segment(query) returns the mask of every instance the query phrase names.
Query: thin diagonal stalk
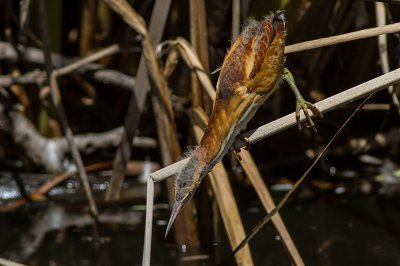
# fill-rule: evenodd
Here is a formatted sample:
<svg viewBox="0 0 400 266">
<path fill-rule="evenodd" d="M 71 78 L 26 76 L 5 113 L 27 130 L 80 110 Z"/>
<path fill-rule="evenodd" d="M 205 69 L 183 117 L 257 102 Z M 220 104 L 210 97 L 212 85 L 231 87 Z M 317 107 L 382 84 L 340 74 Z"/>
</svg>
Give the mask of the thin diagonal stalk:
<svg viewBox="0 0 400 266">
<path fill-rule="evenodd" d="M 276 206 L 268 189 L 264 182 L 260 173 L 249 151 L 243 149 L 240 153 L 241 160 L 239 161 L 244 170 L 246 174 L 253 186 L 267 212 L 271 212 Z M 303 266 L 304 263 L 299 253 L 297 248 L 292 239 L 284 223 L 282 218 L 278 212 L 276 215 L 272 217 L 272 221 L 282 239 L 284 245 L 289 253 L 294 265 L 299 266 Z"/>
<path fill-rule="evenodd" d="M 50 79 L 50 86 L 52 99 L 58 114 L 60 122 L 69 145 L 72 156 L 76 164 L 81 181 L 84 187 L 85 193 L 88 200 L 89 204 L 90 211 L 95 220 L 97 220 L 98 212 L 91 190 L 87 175 L 79 152 L 74 142 L 72 130 L 70 128 L 65 114 L 61 99 L 60 91 L 57 83 L 56 76 L 55 72 L 53 70 L 50 52 L 47 28 L 47 15 L 44 4 L 44 0 L 40 0 L 38 3 L 41 24 L 42 36 L 44 47 L 43 49 L 47 74 Z"/>
<path fill-rule="evenodd" d="M 125 117 L 124 125 L 125 133 L 116 152 L 110 185 L 106 193 L 106 200 L 116 200 L 120 197 L 120 193 L 125 175 L 126 164 L 131 155 L 131 140 L 135 136 L 141 113 L 145 106 L 147 95 L 150 90 L 150 83 L 148 75 L 147 68 L 151 69 L 148 62 L 149 58 L 148 54 L 152 52 L 144 50 L 139 62 L 139 66 L 137 71 L 135 87 L 139 89 L 134 90 L 129 103 L 127 113 Z M 123 1 L 118 5 L 115 1 L 104 1 L 123 16 L 124 20 L 139 34 L 146 34 L 142 41 L 142 45 L 145 49 L 146 45 L 152 42 L 158 43 L 161 39 L 169 10 L 171 0 L 157 0 L 154 7 L 149 27 L 149 32 L 148 34 L 143 20 L 139 15 L 132 11 L 130 16 L 128 10 L 131 7 Z M 150 70 L 150 73 L 154 71 Z"/>
<path fill-rule="evenodd" d="M 316 158 L 306 171 L 300 178 L 293 186 L 285 195 L 278 204 L 277 207 L 261 219 L 261 221 L 252 229 L 250 233 L 240 244 L 232 253 L 230 257 L 227 258 L 227 260 L 238 252 L 249 243 L 249 242 L 259 231 L 272 217 L 274 217 L 284 205 L 289 198 L 295 191 L 308 175 L 309 173 L 319 161 L 337 137 L 349 123 L 354 117 L 362 108 L 373 96 L 376 92 L 373 92 L 360 104 L 338 130 L 328 143 Z"/>
<path fill-rule="evenodd" d="M 157 128 L 157 132 L 159 136 L 161 157 L 164 165 L 167 165 L 181 157 L 178 140 L 175 128 L 172 106 L 167 83 L 158 62 L 152 40 L 145 23 L 143 19 L 129 4 L 126 0 L 104 0 L 114 11 L 120 15 L 125 22 L 141 35 L 142 39 L 143 56 L 146 64 L 147 72 L 155 88 L 151 96 Z M 185 220 L 180 218 L 173 226 L 179 230 L 175 230 L 175 236 L 178 244 L 182 244 L 188 242 L 197 243 L 196 225 L 193 221 L 193 213 L 188 209 L 184 212 L 185 216 Z M 173 200 L 174 190 L 174 185 L 170 179 L 167 183 L 169 198 Z M 125 160 L 129 159 L 130 151 L 128 146 L 124 152 Z M 120 182 L 124 179 L 115 180 Z"/>
<path fill-rule="evenodd" d="M 62 76 L 77 70 L 78 69 L 85 66 L 106 56 L 109 56 L 117 53 L 121 51 L 121 46 L 118 44 L 114 44 L 97 52 L 78 60 L 70 64 L 54 70 L 57 76 Z"/>
</svg>

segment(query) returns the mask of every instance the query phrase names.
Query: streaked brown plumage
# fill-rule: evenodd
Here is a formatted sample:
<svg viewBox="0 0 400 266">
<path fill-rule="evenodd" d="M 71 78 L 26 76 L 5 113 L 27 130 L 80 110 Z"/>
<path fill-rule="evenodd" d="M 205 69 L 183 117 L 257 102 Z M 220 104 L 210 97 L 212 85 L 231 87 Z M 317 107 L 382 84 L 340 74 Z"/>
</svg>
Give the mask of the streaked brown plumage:
<svg viewBox="0 0 400 266">
<path fill-rule="evenodd" d="M 217 96 L 209 122 L 199 145 L 192 153 L 187 164 L 176 178 L 176 197 L 171 216 L 166 233 L 167 234 L 175 218 L 182 208 L 191 198 L 202 180 L 208 173 L 225 155 L 229 150 L 238 134 L 242 131 L 260 106 L 280 84 L 284 65 L 285 21 L 283 12 L 277 12 L 261 21 L 252 23 L 245 29 L 231 47 L 224 59 L 217 85 Z"/>
</svg>

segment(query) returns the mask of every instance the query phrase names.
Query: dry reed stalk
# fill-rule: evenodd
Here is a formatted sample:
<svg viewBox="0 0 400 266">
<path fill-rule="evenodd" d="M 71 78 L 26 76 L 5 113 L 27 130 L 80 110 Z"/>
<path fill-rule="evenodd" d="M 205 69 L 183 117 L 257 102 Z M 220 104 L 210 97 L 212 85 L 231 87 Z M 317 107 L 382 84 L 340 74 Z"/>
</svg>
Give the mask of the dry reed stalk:
<svg viewBox="0 0 400 266">
<path fill-rule="evenodd" d="M 213 193 L 218 205 L 227 235 L 229 239 L 232 248 L 236 247 L 244 237 L 245 233 L 235 198 L 232 191 L 227 173 L 222 163 L 220 162 L 212 169 L 209 175 L 209 178 Z M 202 109 L 198 108 L 194 108 L 189 114 L 190 119 L 193 126 L 196 142 L 199 143 L 203 135 L 205 127 L 208 122 L 208 117 Z M 247 246 L 237 253 L 235 258 L 238 265 L 253 265 L 253 261 L 251 255 L 249 247 Z"/>
<path fill-rule="evenodd" d="M 0 258 L 0 265 L 7 266 L 27 266 L 24 264 L 19 263 L 4 259 L 5 258 Z"/>
<path fill-rule="evenodd" d="M 262 203 L 267 213 L 271 212 L 276 206 L 268 189 L 264 182 L 260 173 L 249 151 L 243 149 L 240 154 L 241 160 L 239 161 L 256 192 Z M 299 253 L 297 248 L 292 239 L 279 213 L 278 213 L 272 217 L 272 221 L 282 239 L 284 245 L 289 253 L 294 265 L 299 266 L 305 265 Z"/>
<path fill-rule="evenodd" d="M 200 18 L 199 13 L 199 7 L 201 0 L 191 0 L 189 1 L 190 35 L 190 40 L 191 44 L 198 53 L 200 50 L 200 42 L 199 44 L 200 39 L 199 22 Z M 200 85 L 196 77 L 195 73 L 191 72 L 191 102 L 194 107 L 202 106 L 202 94 L 200 89 Z"/>
<path fill-rule="evenodd" d="M 145 22 L 141 16 L 132 8 L 126 0 L 104 0 L 115 12 L 119 14 L 126 23 L 133 29 L 142 36 L 142 43 L 143 53 L 145 60 L 149 76 L 154 84 L 170 119 L 173 121 L 173 114 L 172 105 L 169 99 L 169 95 L 167 83 L 163 77 L 162 72 L 159 66 L 151 38 L 149 33 L 147 30 Z"/>
<path fill-rule="evenodd" d="M 239 36 L 240 32 L 240 7 L 241 1 L 239 0 L 232 0 L 232 19 L 231 36 L 231 40 L 234 40 Z"/>
<path fill-rule="evenodd" d="M 378 45 L 380 61 L 381 68 L 383 73 L 386 73 L 390 71 L 389 58 L 388 52 L 387 35 L 379 35 L 378 38 Z M 385 4 L 376 2 L 375 4 L 376 22 L 377 26 L 380 27 L 386 25 L 386 15 Z M 388 92 L 391 97 L 393 105 L 395 106 L 398 113 L 400 116 L 400 102 L 394 89 L 394 86 L 389 86 L 388 88 Z"/>
<path fill-rule="evenodd" d="M 43 43 L 43 50 L 44 56 L 47 75 L 50 79 L 49 81 L 52 99 L 55 107 L 66 138 L 70 147 L 70 151 L 78 170 L 79 176 L 83 185 L 86 196 L 89 204 L 90 212 L 94 219 L 94 225 L 96 224 L 98 213 L 97 207 L 92 194 L 86 171 L 85 171 L 82 159 L 78 150 L 74 142 L 72 130 L 70 128 L 66 117 L 61 99 L 60 90 L 58 86 L 56 73 L 53 71 L 53 67 L 51 57 L 48 34 L 47 18 L 47 14 L 43 0 L 39 0 L 38 5 L 39 13 L 41 17 L 41 27 Z M 95 232 L 95 238 L 99 237 L 98 236 L 98 232 Z"/>
<path fill-rule="evenodd" d="M 341 126 L 328 143 L 318 155 L 314 160 L 312 164 L 308 167 L 304 174 L 300 177 L 292 187 L 284 196 L 273 210 L 262 218 L 259 222 L 241 242 L 239 246 L 235 248 L 231 255 L 226 259 L 219 264 L 223 264 L 229 261 L 231 257 L 240 252 L 259 231 L 270 220 L 274 217 L 285 204 L 286 202 L 308 175 L 309 173 L 319 161 L 324 154 L 331 145 L 336 139 L 337 137 L 355 116 L 372 97 L 374 96 L 375 92 L 372 92 L 353 112 L 350 116 Z"/>
<path fill-rule="evenodd" d="M 19 23 L 22 30 L 26 31 L 28 24 L 29 11 L 29 7 L 31 2 L 31 0 L 21 0 L 20 3 L 20 19 Z"/>
<path fill-rule="evenodd" d="M 208 38 L 206 18 L 205 4 L 205 0 L 189 0 L 190 22 L 190 41 L 191 45 L 198 55 L 202 65 L 208 73 L 209 67 Z M 203 106 L 211 106 L 211 104 L 207 97 L 205 97 L 195 73 L 191 71 L 191 103 L 193 107 Z"/>
<path fill-rule="evenodd" d="M 79 47 L 80 51 L 80 56 L 85 56 L 90 51 L 92 44 L 93 32 L 94 34 L 96 22 L 95 15 L 96 5 L 96 1 L 94 0 L 86 0 L 82 2 L 81 13 L 80 39 L 80 43 Z"/>
<path fill-rule="evenodd" d="M 207 23 L 205 7 L 205 0 L 189 0 L 194 3 L 193 7 L 194 5 L 195 10 L 191 11 L 191 17 L 193 12 L 193 14 L 196 18 L 195 28 L 193 29 L 194 37 L 194 42 L 192 42 L 192 46 L 199 56 L 199 61 L 200 59 L 201 64 L 207 73 L 209 73 L 209 61 L 208 40 Z"/>
<path fill-rule="evenodd" d="M 133 9 L 126 0 L 105 0 L 115 12 L 119 14 L 127 24 L 142 36 L 142 40 L 143 55 L 145 60 L 147 71 L 156 89 L 156 94 L 152 93 L 152 100 L 154 111 L 156 118 L 157 130 L 159 137 L 161 157 L 165 166 L 179 159 L 181 155 L 174 124 L 172 105 L 168 89 L 167 83 L 159 66 L 151 38 L 144 21 L 142 17 L 137 13 Z M 182 244 L 190 242 L 196 245 L 198 241 L 196 232 L 197 232 L 196 224 L 194 223 L 193 214 L 190 207 L 184 212 L 186 223 L 183 219 L 174 224 L 175 230 L 175 237 L 178 244 Z M 167 184 L 169 196 L 174 193 L 174 186 L 171 179 Z M 170 197 L 170 199 L 175 197 Z"/>
<path fill-rule="evenodd" d="M 196 52 L 187 41 L 183 38 L 177 36 L 176 40 L 168 42 L 172 49 L 175 47 L 184 61 L 187 66 L 195 73 L 203 88 L 207 94 L 209 98 L 213 101 L 215 100 L 215 89 L 207 73 L 203 67 Z"/>
<path fill-rule="evenodd" d="M 118 53 L 122 50 L 119 44 L 114 44 L 107 47 L 105 48 L 88 56 L 82 58 L 72 63 L 62 67 L 55 70 L 54 71 L 57 76 L 57 77 L 65 75 L 77 70 L 80 68 L 84 67 L 91 63 L 101 59 L 104 57 L 113 55 L 114 54 Z"/>
<path fill-rule="evenodd" d="M 125 134 L 121 141 L 116 153 L 114 163 L 110 185 L 106 193 L 106 200 L 116 200 L 120 197 L 120 193 L 125 175 L 126 169 L 126 164 L 131 155 L 131 139 L 135 136 L 141 113 L 144 108 L 148 92 L 150 91 L 150 82 L 148 76 L 147 70 L 148 60 L 144 53 L 140 59 L 139 65 L 136 77 L 135 87 L 140 89 L 134 90 L 131 96 L 127 112 L 124 123 Z M 151 41 L 147 41 L 146 43 L 153 41 L 157 43 L 160 41 L 163 33 L 169 11 L 171 0 L 157 0 L 154 6 L 150 22 L 149 34 L 147 38 L 151 38 Z M 139 24 L 139 34 L 143 29 L 143 19 L 130 16 L 132 17 L 130 23 Z"/>
<path fill-rule="evenodd" d="M 170 76 L 171 76 L 177 65 L 179 61 L 179 55 L 177 49 L 169 49 L 168 53 L 163 69 L 163 74 L 166 80 L 167 79 L 168 80 Z M 164 43 L 157 45 L 157 50 L 162 49 L 162 48 L 165 43 Z"/>
<path fill-rule="evenodd" d="M 146 202 L 146 212 L 145 225 L 144 244 L 143 251 L 142 266 L 150 266 L 151 259 L 151 255 L 152 233 L 153 214 L 154 206 L 154 182 L 150 179 L 152 178 L 148 177 L 147 187 Z"/>
<path fill-rule="evenodd" d="M 400 23 L 395 23 L 393 24 L 387 25 L 380 27 L 376 27 L 353 32 L 334 36 L 330 37 L 313 40 L 299 43 L 286 46 L 285 49 L 285 54 L 303 51 L 313 49 L 319 48 L 332 45 L 351 41 L 370 37 L 374 37 L 379 35 L 388 34 L 400 31 Z"/>
</svg>

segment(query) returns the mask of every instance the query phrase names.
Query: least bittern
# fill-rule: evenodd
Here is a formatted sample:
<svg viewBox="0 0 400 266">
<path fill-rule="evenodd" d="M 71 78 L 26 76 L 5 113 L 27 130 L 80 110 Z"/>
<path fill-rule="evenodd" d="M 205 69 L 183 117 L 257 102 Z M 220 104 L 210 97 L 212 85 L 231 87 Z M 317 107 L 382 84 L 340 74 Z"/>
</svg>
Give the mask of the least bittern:
<svg viewBox="0 0 400 266">
<path fill-rule="evenodd" d="M 290 86 L 295 92 L 297 101 L 296 116 L 300 130 L 301 126 L 299 119 L 300 108 L 308 118 L 308 126 L 315 128 L 306 108 L 310 108 L 313 113 L 320 115 L 319 111 L 314 106 L 303 99 L 297 89 L 292 76 L 284 66 L 285 26 L 285 19 L 283 11 L 279 11 L 258 22 L 254 22 L 248 25 L 233 44 L 225 57 L 217 84 L 217 95 L 209 122 L 199 145 L 191 154 L 188 162 L 176 178 L 176 184 L 175 201 L 167 228 L 166 235 L 177 215 L 191 198 L 203 179 L 209 172 L 225 155 L 231 147 L 235 139 L 246 126 L 257 110 L 281 83 L 282 78 L 287 79 Z"/>
</svg>

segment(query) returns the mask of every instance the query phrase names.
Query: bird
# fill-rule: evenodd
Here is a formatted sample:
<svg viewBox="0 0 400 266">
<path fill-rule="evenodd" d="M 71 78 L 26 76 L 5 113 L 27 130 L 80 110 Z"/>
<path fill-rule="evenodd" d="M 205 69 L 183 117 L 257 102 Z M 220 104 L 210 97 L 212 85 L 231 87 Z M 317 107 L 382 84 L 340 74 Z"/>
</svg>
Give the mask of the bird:
<svg viewBox="0 0 400 266">
<path fill-rule="evenodd" d="M 284 49 L 286 36 L 284 11 L 277 11 L 267 16 L 259 22 L 255 21 L 250 22 L 232 44 L 225 57 L 222 65 L 216 87 L 216 97 L 208 124 L 199 145 L 192 151 L 187 162 L 175 179 L 175 202 L 172 208 L 171 215 L 166 230 L 166 237 L 178 214 L 192 197 L 204 178 L 212 169 L 230 150 L 236 138 L 254 115 L 258 109 L 265 101 L 279 86 L 286 71 L 284 67 L 285 61 Z M 300 104 L 305 108 L 312 106 L 303 100 Z"/>
</svg>

